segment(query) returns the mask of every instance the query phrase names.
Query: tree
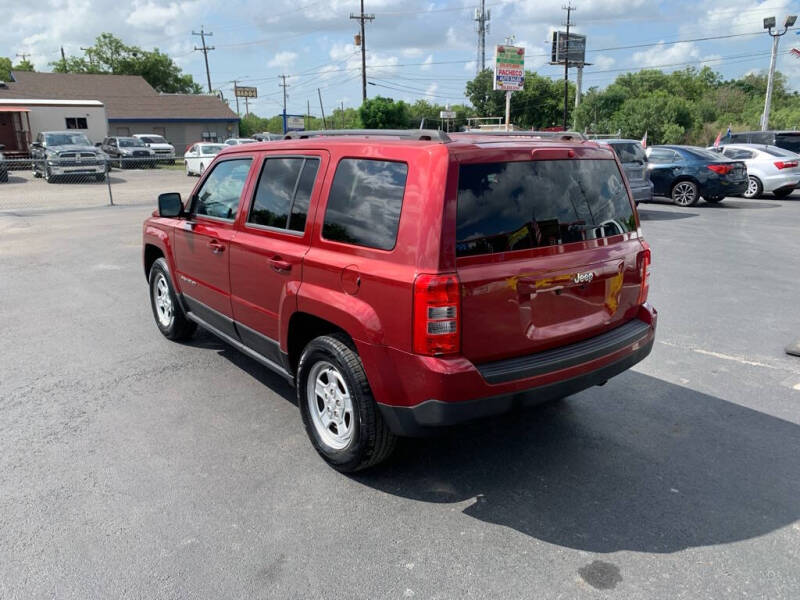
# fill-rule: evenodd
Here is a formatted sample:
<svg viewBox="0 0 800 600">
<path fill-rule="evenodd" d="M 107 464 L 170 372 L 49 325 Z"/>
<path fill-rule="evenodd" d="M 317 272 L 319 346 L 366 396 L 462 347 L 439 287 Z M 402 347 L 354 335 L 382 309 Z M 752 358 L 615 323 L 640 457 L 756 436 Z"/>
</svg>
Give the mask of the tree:
<svg viewBox="0 0 800 600">
<path fill-rule="evenodd" d="M 157 91 L 167 93 L 202 93 L 203 88 L 193 80 L 191 75 L 183 74 L 181 70 L 168 55 L 160 52 L 157 48 L 151 51 L 144 50 L 136 46 L 128 46 L 115 36 L 109 33 L 102 33 L 96 40 L 93 46 L 85 50 L 82 57 L 70 56 L 52 63 L 54 72 L 71 73 L 105 73 L 125 75 L 140 75 Z"/>
<path fill-rule="evenodd" d="M 12 62 L 10 58 L 4 57 L 0 57 L 0 81 L 11 81 L 11 71 L 35 71 L 34 66 L 29 60 L 24 59 L 17 64 L 12 66 Z"/>
<path fill-rule="evenodd" d="M 394 99 L 378 96 L 364 101 L 359 110 L 359 114 L 364 127 L 372 129 L 380 129 L 407 128 L 409 125 L 410 114 L 408 105 L 402 101 L 395 102 Z"/>
</svg>

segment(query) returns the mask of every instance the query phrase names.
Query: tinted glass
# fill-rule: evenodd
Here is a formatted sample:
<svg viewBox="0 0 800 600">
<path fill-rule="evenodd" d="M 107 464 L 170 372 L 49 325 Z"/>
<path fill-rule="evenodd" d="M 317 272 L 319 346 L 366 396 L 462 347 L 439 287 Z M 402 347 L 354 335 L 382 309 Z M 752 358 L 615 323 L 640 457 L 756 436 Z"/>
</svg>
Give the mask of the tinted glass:
<svg viewBox="0 0 800 600">
<path fill-rule="evenodd" d="M 784 157 L 797 157 L 797 154 L 789 150 L 773 146 L 768 146 L 759 149 L 762 151 L 773 156 Z"/>
<path fill-rule="evenodd" d="M 149 136 L 140 138 L 143 142 L 153 144 L 167 144 L 166 140 L 160 136 Z"/>
<path fill-rule="evenodd" d="M 636 142 L 632 142 L 628 143 L 617 143 L 609 144 L 617 154 L 622 163 L 643 163 L 647 162 L 647 157 L 640 143 Z"/>
<path fill-rule="evenodd" d="M 137 138 L 119 138 L 119 147 L 141 147 L 145 146 L 144 142 L 143 142 Z"/>
<path fill-rule="evenodd" d="M 294 201 L 292 205 L 291 216 L 288 228 L 295 231 L 304 232 L 312 192 L 319 165 L 319 161 L 315 159 L 307 159 L 304 164 L 297 186 Z"/>
<path fill-rule="evenodd" d="M 372 160 L 344 159 L 338 165 L 328 201 L 323 228 L 323 235 L 326 239 L 386 250 L 393 249 L 396 240 L 408 168 L 405 163 Z"/>
<path fill-rule="evenodd" d="M 303 162 L 303 158 L 273 158 L 265 161 L 258 184 L 256 195 L 248 221 L 254 224 L 280 228 L 286 228 L 294 190 Z"/>
<path fill-rule="evenodd" d="M 668 163 L 675 162 L 677 156 L 673 151 L 666 149 L 657 148 L 653 148 L 650 152 L 649 157 L 649 161 L 653 163 Z"/>
<path fill-rule="evenodd" d="M 750 159 L 755 156 L 754 152 L 745 149 L 737 148 L 726 148 L 723 153 L 725 157 L 732 159 L 741 159 L 739 160 Z"/>
<path fill-rule="evenodd" d="M 194 214 L 233 220 L 237 214 L 240 197 L 245 184 L 250 167 L 251 158 L 224 161 L 217 164 L 206 179 L 197 195 L 194 208 Z"/>
<path fill-rule="evenodd" d="M 203 145 L 199 147 L 201 152 L 199 153 L 206 155 L 214 155 L 220 152 L 224 147 L 223 145 Z"/>
<path fill-rule="evenodd" d="M 782 134 L 780 135 L 776 135 L 774 144 L 778 146 L 786 149 L 796 153 L 800 153 L 800 135 L 790 135 Z"/>
<path fill-rule="evenodd" d="M 569 243 L 615 235 L 635 229 L 635 220 L 632 206 L 616 163 L 609 160 L 562 160 L 475 164 L 468 164 L 460 166 L 457 214 L 457 256 L 487 254 Z"/>
<path fill-rule="evenodd" d="M 691 157 L 694 158 L 705 161 L 719 161 L 725 158 L 721 156 L 718 153 L 698 148 L 694 148 L 688 149 L 684 148 L 683 151 Z"/>
</svg>

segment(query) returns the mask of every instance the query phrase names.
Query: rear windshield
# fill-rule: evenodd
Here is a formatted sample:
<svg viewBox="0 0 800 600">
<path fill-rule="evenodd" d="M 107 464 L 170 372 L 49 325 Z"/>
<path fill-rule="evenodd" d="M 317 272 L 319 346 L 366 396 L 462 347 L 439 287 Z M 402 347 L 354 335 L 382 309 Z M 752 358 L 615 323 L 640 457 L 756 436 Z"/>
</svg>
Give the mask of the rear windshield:
<svg viewBox="0 0 800 600">
<path fill-rule="evenodd" d="M 647 162 L 647 158 L 643 148 L 639 142 L 628 142 L 622 143 L 617 142 L 609 144 L 609 145 L 616 153 L 622 163 L 637 163 L 642 164 Z"/>
<path fill-rule="evenodd" d="M 800 134 L 778 134 L 775 138 L 775 145 L 786 149 L 796 153 L 800 153 Z"/>
<path fill-rule="evenodd" d="M 616 235 L 634 230 L 636 226 L 633 209 L 616 162 L 609 160 L 558 160 L 552 161 L 505 162 L 461 165 L 459 172 L 459 188 L 457 212 L 457 256 L 488 254 L 570 243 Z"/>
<path fill-rule="evenodd" d="M 762 151 L 773 156 L 793 157 L 797 156 L 795 152 L 774 146 L 766 146 L 761 149 Z"/>
</svg>

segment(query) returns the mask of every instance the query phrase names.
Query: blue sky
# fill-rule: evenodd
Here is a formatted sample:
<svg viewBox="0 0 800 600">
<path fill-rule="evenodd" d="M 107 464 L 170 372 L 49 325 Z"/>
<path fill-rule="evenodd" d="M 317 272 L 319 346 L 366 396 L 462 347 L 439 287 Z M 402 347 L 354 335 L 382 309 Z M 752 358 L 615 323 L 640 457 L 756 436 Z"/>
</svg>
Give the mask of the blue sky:
<svg viewBox="0 0 800 600">
<path fill-rule="evenodd" d="M 359 26 L 348 15 L 359 10 L 358 0 L 62 0 L 40 0 L 25 5 L 15 0 L 0 0 L 0 14 L 7 15 L 0 47 L 0 55 L 30 54 L 40 70 L 58 58 L 61 44 L 68 53 L 76 53 L 102 31 L 110 31 L 127 42 L 168 52 L 199 82 L 206 83 L 202 54 L 192 50 L 200 39 L 190 34 L 203 26 L 214 34 L 208 42 L 217 48 L 209 54 L 212 85 L 231 97 L 232 80 L 258 87 L 259 99 L 251 103 L 251 110 L 265 116 L 280 113 L 282 98 L 278 75 L 288 74 L 288 113 L 304 113 L 310 100 L 312 113 L 319 114 L 318 87 L 322 93 L 326 114 L 338 105 L 357 106 L 361 100 L 360 55 L 352 40 Z M 799 3 L 788 0 L 713 0 L 704 2 L 639 0 L 574 0 L 576 32 L 587 35 L 588 65 L 584 73 L 584 88 L 607 85 L 621 72 L 661 66 L 665 71 L 708 64 L 728 78 L 768 69 L 771 41 L 761 28 L 762 17 L 775 15 L 782 24 L 785 15 L 800 13 Z M 366 12 L 375 14 L 375 21 L 367 25 L 369 95 L 382 95 L 412 101 L 423 96 L 438 102 L 463 102 L 464 83 L 475 74 L 477 36 L 472 16 L 479 0 L 366 0 Z M 563 69 L 548 65 L 550 33 L 564 20 L 563 0 L 485 0 L 492 17 L 487 43 L 487 62 L 491 62 L 493 46 L 513 34 L 518 44 L 526 47 L 526 67 L 548 77 L 563 78 Z M 787 54 L 792 47 L 800 47 L 800 38 L 792 30 L 782 39 L 778 67 L 789 76 L 792 89 L 800 89 L 800 61 Z M 727 39 L 697 39 L 735 34 Z"/>
</svg>

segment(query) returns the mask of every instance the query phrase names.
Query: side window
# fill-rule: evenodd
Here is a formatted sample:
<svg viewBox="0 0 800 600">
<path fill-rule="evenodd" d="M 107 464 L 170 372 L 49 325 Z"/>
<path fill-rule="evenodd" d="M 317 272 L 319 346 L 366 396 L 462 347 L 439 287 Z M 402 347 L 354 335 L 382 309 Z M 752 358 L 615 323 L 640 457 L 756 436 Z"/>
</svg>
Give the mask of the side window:
<svg viewBox="0 0 800 600">
<path fill-rule="evenodd" d="M 408 169 L 405 163 L 360 159 L 342 159 L 337 167 L 328 201 L 323 227 L 323 237 L 331 240 L 390 251 L 395 246 Z"/>
<path fill-rule="evenodd" d="M 231 220 L 235 219 L 241 195 L 249 172 L 252 158 L 228 160 L 218 163 L 207 177 L 197 195 L 192 212 L 197 215 L 202 215 Z"/>
<path fill-rule="evenodd" d="M 315 158 L 289 157 L 285 158 L 269 158 L 265 160 L 259 180 L 253 204 L 248 217 L 248 222 L 253 224 L 291 230 L 302 233 L 305 229 L 305 225 L 311 194 L 319 165 L 319 160 Z"/>
<path fill-rule="evenodd" d="M 651 150 L 649 157 L 649 161 L 655 164 L 664 164 L 672 162 L 672 153 L 664 149 L 655 148 Z"/>
</svg>

